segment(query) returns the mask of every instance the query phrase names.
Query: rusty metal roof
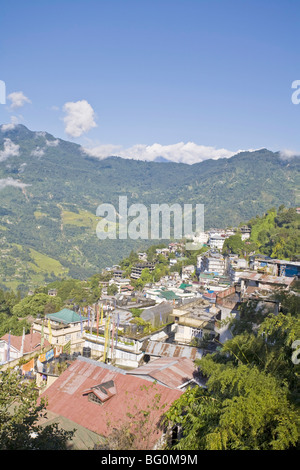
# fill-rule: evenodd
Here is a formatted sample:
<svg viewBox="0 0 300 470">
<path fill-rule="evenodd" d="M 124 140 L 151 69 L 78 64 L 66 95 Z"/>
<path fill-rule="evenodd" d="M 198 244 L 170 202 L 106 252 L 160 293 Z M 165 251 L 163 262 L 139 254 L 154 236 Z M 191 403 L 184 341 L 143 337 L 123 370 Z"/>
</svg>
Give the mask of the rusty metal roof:
<svg viewBox="0 0 300 470">
<path fill-rule="evenodd" d="M 266 274 L 256 273 L 257 272 L 253 273 L 245 273 L 240 275 L 240 278 L 243 279 L 249 280 L 266 283 L 273 284 L 290 286 L 294 280 L 294 277 L 278 276 L 274 276 Z"/>
<path fill-rule="evenodd" d="M 176 358 L 162 357 L 157 359 L 135 369 L 127 372 L 128 375 L 141 376 L 147 377 L 151 379 L 156 380 L 160 383 L 165 385 L 170 388 L 175 389 L 181 388 L 186 383 L 194 379 L 194 375 L 197 369 L 193 361 L 184 357 Z"/>
<path fill-rule="evenodd" d="M 40 349 L 41 345 L 41 332 L 35 332 L 31 334 L 26 334 L 24 339 L 23 354 L 29 353 Z M 23 336 L 22 335 L 18 336 L 12 335 L 10 337 L 10 342 L 11 346 L 15 348 L 17 351 L 21 351 L 22 344 L 22 340 Z M 0 338 L 1 340 L 8 342 L 9 338 L 9 334 L 6 334 Z M 51 346 L 49 342 L 44 338 L 44 347 L 48 348 L 47 347 Z"/>
<path fill-rule="evenodd" d="M 196 359 L 201 359 L 203 353 L 202 349 L 197 349 L 199 348 L 183 345 L 177 345 L 173 343 L 167 343 L 156 341 L 149 340 L 149 342 L 145 346 L 145 354 L 161 357 L 161 356 L 174 358 L 181 357 L 185 357 L 193 361 Z"/>
<path fill-rule="evenodd" d="M 118 427 L 129 421 L 128 413 L 136 414 L 140 410 L 150 409 L 155 423 L 157 423 L 162 413 L 166 411 L 173 401 L 181 396 L 182 391 L 174 390 L 162 385 L 146 382 L 145 378 L 130 376 L 123 370 L 83 357 L 79 356 L 77 360 L 48 388 L 42 394 L 40 398 L 47 397 L 48 404 L 46 410 L 68 419 L 81 426 L 93 432 L 103 436 L 108 435 L 114 427 Z M 103 403 L 99 404 L 89 400 L 86 390 L 113 380 L 116 393 Z M 152 409 L 153 401 L 158 392 L 161 396 L 159 406 L 166 405 L 163 411 Z M 159 437 L 160 433 L 153 435 L 154 442 Z"/>
</svg>

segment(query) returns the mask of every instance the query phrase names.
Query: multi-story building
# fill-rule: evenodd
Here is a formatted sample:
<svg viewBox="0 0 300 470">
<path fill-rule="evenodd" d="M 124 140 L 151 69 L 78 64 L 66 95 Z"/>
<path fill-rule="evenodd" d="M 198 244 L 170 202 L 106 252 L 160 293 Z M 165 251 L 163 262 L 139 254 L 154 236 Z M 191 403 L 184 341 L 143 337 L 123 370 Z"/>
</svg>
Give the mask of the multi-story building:
<svg viewBox="0 0 300 470">
<path fill-rule="evenodd" d="M 210 247 L 213 248 L 217 249 L 220 251 L 222 251 L 225 240 L 225 236 L 224 235 L 214 234 L 212 235 L 211 235 L 208 242 Z"/>
<path fill-rule="evenodd" d="M 201 339 L 204 335 L 208 335 L 211 339 L 215 337 L 215 328 L 216 314 L 218 313 L 210 303 L 202 299 L 187 304 L 179 308 L 174 308 L 173 313 L 169 316 L 174 318 L 174 323 L 173 330 L 175 334 L 174 339 L 175 343 L 180 344 L 190 344 L 193 339 L 196 338 Z"/>
<path fill-rule="evenodd" d="M 65 308 L 58 312 L 45 315 L 45 319 L 36 319 L 32 325 L 32 329 L 33 333 L 40 333 L 44 332 L 44 337 L 48 340 L 51 345 L 65 345 L 69 342 L 73 351 L 82 349 L 83 333 L 85 327 L 88 327 L 88 318 L 79 314 L 72 310 Z"/>
<path fill-rule="evenodd" d="M 135 279 L 137 279 L 141 276 L 143 269 L 149 269 L 150 272 L 154 271 L 155 265 L 154 263 L 139 263 L 132 267 L 131 273 L 131 277 Z"/>
<path fill-rule="evenodd" d="M 120 293 L 123 287 L 131 285 L 130 284 L 130 279 L 126 278 L 117 277 L 112 279 L 111 279 L 108 284 L 117 286 L 118 290 L 118 293 Z"/>
<path fill-rule="evenodd" d="M 291 277 L 295 276 L 300 277 L 300 261 L 290 261 L 286 260 L 272 259 L 266 256 L 262 255 L 255 255 L 250 257 L 249 264 L 250 268 L 258 272 L 268 274 L 275 276 L 282 276 Z"/>
<path fill-rule="evenodd" d="M 240 281 L 240 277 L 245 271 L 249 271 L 248 264 L 247 260 L 244 258 L 239 258 L 238 255 L 229 255 L 227 259 L 227 270 L 230 281 L 234 284 L 239 282 Z"/>
<path fill-rule="evenodd" d="M 226 271 L 226 265 L 224 256 L 223 256 L 219 253 L 210 253 L 201 257 L 200 266 L 200 271 L 203 272 L 217 273 L 219 275 L 224 275 Z"/>
<path fill-rule="evenodd" d="M 243 241 L 249 239 L 251 235 L 251 228 L 246 225 L 245 225 L 241 227 L 240 226 L 241 238 Z"/>
</svg>

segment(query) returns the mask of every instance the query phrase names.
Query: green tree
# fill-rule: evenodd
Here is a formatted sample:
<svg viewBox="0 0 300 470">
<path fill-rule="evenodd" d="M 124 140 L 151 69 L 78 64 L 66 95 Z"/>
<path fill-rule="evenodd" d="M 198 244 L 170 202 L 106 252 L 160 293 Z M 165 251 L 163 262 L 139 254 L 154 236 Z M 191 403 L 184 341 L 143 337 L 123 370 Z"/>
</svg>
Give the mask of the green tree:
<svg viewBox="0 0 300 470">
<path fill-rule="evenodd" d="M 184 436 L 175 444 L 174 449 L 194 450 L 280 450 L 296 448 L 299 438 L 298 427 L 300 423 L 296 408 L 289 401 L 287 387 L 283 385 L 273 376 L 261 371 L 255 366 L 241 364 L 237 366 L 225 364 L 218 364 L 211 356 L 207 356 L 200 361 L 200 368 L 203 374 L 208 377 L 207 390 L 197 387 L 188 391 L 174 404 L 166 414 L 169 424 L 181 424 Z"/>
<path fill-rule="evenodd" d="M 113 296 L 118 292 L 118 288 L 116 284 L 112 284 L 107 287 L 107 294 Z"/>
<path fill-rule="evenodd" d="M 22 380 L 16 372 L 6 371 L 1 374 L 0 399 L 0 450 L 66 450 L 69 443 L 72 439 L 75 431 L 67 431 L 58 428 L 57 424 L 53 424 L 42 426 L 39 422 L 40 418 L 46 418 L 46 404 L 43 400 L 38 404 L 38 393 L 35 386 L 35 383 Z"/>
<path fill-rule="evenodd" d="M 183 437 L 174 447 L 178 449 L 270 450 L 297 449 L 299 444 L 299 407 L 300 398 L 299 381 L 300 365 L 293 358 L 295 340 L 300 339 L 300 319 L 296 312 L 288 313 L 289 302 L 291 309 L 295 309 L 295 304 L 288 295 L 284 304 L 284 311 L 277 314 L 265 314 L 250 303 L 245 304 L 240 319 L 235 322 L 234 337 L 223 344 L 220 350 L 201 359 L 198 364 L 202 374 L 207 378 L 206 389 L 197 387 L 185 393 L 171 408 L 166 416 L 171 425 L 180 424 L 183 430 Z"/>
<path fill-rule="evenodd" d="M 57 311 L 61 308 L 63 304 L 59 296 L 53 297 L 43 293 L 39 293 L 32 296 L 28 296 L 23 299 L 17 304 L 13 308 L 13 315 L 20 317 L 25 317 L 30 316 L 37 317 L 37 315 L 43 315 L 45 312 L 45 308 L 47 304 L 48 311 L 51 304 L 52 310 Z"/>
<path fill-rule="evenodd" d="M 240 234 L 235 234 L 225 239 L 222 252 L 224 253 L 222 254 L 231 253 L 238 254 L 242 254 L 244 249 L 245 244 L 242 240 Z"/>
</svg>

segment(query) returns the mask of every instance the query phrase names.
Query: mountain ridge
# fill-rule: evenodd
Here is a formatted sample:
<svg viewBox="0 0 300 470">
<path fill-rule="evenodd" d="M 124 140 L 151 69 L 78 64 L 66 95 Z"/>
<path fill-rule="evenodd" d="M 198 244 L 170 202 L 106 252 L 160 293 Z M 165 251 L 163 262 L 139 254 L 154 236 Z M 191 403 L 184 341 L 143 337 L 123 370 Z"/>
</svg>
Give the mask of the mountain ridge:
<svg viewBox="0 0 300 470">
<path fill-rule="evenodd" d="M 151 162 L 112 156 L 101 160 L 85 154 L 79 144 L 60 139 L 44 131 L 33 132 L 21 124 L 12 129 L 0 132 L 0 238 L 2 249 L 2 262 L 0 268 L 0 284 L 8 287 L 27 286 L 31 283 L 40 283 L 45 279 L 66 276 L 83 278 L 100 271 L 103 267 L 117 263 L 133 249 L 156 243 L 152 240 L 99 240 L 94 229 L 97 223 L 96 210 L 101 203 L 109 203 L 118 208 L 119 196 L 128 196 L 128 204 L 141 203 L 150 208 L 152 204 L 205 204 L 205 228 L 215 227 L 234 226 L 257 215 L 261 215 L 271 207 L 283 204 L 287 207 L 299 205 L 299 159 L 282 160 L 279 153 L 263 149 L 251 152 L 242 152 L 229 158 L 211 159 L 192 164 L 172 162 Z M 54 266 L 53 275 L 47 271 L 47 265 Z M 45 271 L 41 270 L 41 259 L 45 259 Z"/>
</svg>

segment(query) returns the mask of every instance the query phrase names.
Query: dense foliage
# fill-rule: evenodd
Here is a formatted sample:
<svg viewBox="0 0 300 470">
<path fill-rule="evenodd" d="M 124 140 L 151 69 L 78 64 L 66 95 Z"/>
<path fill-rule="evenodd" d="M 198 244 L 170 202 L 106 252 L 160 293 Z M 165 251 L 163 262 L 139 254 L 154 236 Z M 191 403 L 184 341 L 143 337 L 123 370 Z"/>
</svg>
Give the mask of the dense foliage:
<svg viewBox="0 0 300 470">
<path fill-rule="evenodd" d="M 35 386 L 35 382 L 30 382 L 23 380 L 15 371 L 6 371 L 1 373 L 0 378 L 0 450 L 66 450 L 70 441 L 74 435 L 74 431 L 67 431 L 60 429 L 56 423 L 43 426 L 39 424 L 39 420 L 46 415 L 45 411 L 46 405 L 45 401 L 38 402 L 38 393 Z"/>
<path fill-rule="evenodd" d="M 183 437 L 174 445 L 174 449 L 195 450 L 280 450 L 297 449 L 299 445 L 299 431 L 300 419 L 299 408 L 300 400 L 299 377 L 300 370 L 299 361 L 293 359 L 293 349 L 294 341 L 300 338 L 300 323 L 299 314 L 285 313 L 281 312 L 277 316 L 273 314 L 255 319 L 259 327 L 253 330 L 253 319 L 256 314 L 254 307 L 249 306 L 243 317 L 244 326 L 248 323 L 248 331 L 241 332 L 225 343 L 220 351 L 202 358 L 199 362 L 200 371 L 207 379 L 206 388 L 196 387 L 187 391 L 171 408 L 166 416 L 169 423 L 181 424 Z"/>
<path fill-rule="evenodd" d="M 247 225 L 251 228 L 251 235 L 249 240 L 242 240 L 241 235 L 239 231 L 234 235 L 226 239 L 223 246 L 223 253 L 233 253 L 246 256 L 252 253 L 259 253 L 268 256 L 272 258 L 297 260 L 300 259 L 300 214 L 297 213 L 296 208 L 287 208 L 281 205 L 278 210 L 271 209 L 265 214 L 260 217 L 258 216 L 248 221 Z"/>
</svg>

